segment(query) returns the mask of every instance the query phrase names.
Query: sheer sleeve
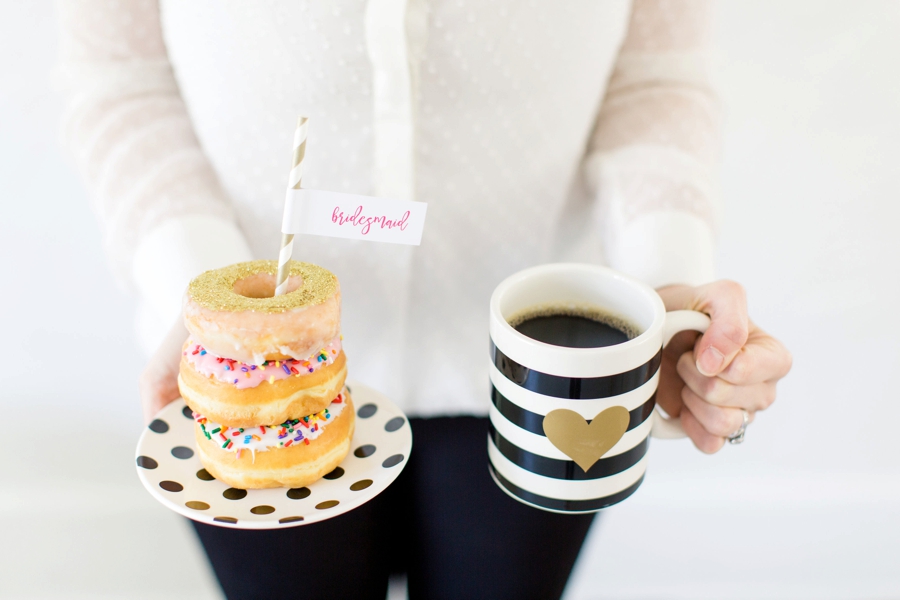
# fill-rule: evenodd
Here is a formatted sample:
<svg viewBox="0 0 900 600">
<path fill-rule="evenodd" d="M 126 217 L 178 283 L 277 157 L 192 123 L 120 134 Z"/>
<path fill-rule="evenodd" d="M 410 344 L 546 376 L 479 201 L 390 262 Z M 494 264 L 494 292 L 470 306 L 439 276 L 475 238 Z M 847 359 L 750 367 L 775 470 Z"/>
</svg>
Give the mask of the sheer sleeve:
<svg viewBox="0 0 900 600">
<path fill-rule="evenodd" d="M 121 282 L 138 290 L 160 319 L 175 320 L 180 310 L 181 295 L 189 279 L 202 270 L 250 257 L 249 249 L 234 221 L 231 206 L 195 136 L 165 50 L 157 0 L 65 0 L 57 3 L 60 29 L 60 75 L 68 96 L 62 136 L 87 186 L 104 238 L 105 248 L 115 274 Z"/>
<path fill-rule="evenodd" d="M 586 164 L 588 180 L 604 225 L 604 247 L 610 265 L 657 286 L 672 283 L 698 284 L 713 279 L 713 235 L 717 214 L 714 170 L 719 146 L 718 106 L 708 79 L 707 67 L 710 7 L 706 0 L 635 0 L 629 25 L 589 146 Z"/>
</svg>

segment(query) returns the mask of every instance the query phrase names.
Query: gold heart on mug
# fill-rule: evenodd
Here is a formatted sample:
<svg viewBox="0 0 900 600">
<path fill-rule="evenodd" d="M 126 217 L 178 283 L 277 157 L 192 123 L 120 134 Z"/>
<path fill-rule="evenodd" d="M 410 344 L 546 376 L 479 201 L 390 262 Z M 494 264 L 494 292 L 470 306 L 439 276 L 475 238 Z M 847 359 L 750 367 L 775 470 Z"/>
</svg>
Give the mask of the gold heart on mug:
<svg viewBox="0 0 900 600">
<path fill-rule="evenodd" d="M 578 413 L 565 409 L 558 409 L 550 412 L 543 418 L 543 431 L 552 444 L 569 457 L 586 472 L 607 452 L 619 441 L 627 430 L 630 419 L 629 411 L 621 406 L 613 406 L 600 412 L 589 423 Z"/>
</svg>

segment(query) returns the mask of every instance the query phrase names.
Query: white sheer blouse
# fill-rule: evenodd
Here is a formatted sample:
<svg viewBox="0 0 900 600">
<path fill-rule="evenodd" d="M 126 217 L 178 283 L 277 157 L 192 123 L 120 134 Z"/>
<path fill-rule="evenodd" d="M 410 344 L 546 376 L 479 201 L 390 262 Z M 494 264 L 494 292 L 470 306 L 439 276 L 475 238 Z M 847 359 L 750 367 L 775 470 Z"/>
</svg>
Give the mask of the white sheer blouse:
<svg viewBox="0 0 900 600">
<path fill-rule="evenodd" d="M 294 257 L 324 265 L 340 277 L 344 297 L 343 328 L 351 376 L 388 392 L 413 414 L 485 413 L 488 405 L 487 304 L 493 287 L 512 272 L 540 263 L 563 260 L 605 263 L 656 285 L 711 280 L 716 199 L 714 169 L 718 144 L 716 104 L 706 74 L 708 3 L 691 0 L 531 0 L 441 0 L 241 1 L 67 0 L 58 4 L 61 27 L 61 66 L 70 96 L 64 135 L 89 189 L 114 272 L 141 297 L 141 335 L 149 349 L 177 317 L 185 283 L 199 271 L 250 258 L 276 258 L 293 128 L 298 113 L 311 117 L 304 187 L 428 201 L 428 219 L 420 248 L 311 237 L 296 240 Z"/>
</svg>

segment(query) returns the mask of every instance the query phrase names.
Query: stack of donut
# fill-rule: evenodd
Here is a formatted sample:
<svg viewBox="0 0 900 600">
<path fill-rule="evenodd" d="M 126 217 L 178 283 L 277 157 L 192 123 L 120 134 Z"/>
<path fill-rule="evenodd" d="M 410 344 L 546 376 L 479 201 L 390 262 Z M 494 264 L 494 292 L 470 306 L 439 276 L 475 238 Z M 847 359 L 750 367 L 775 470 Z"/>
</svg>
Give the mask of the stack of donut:
<svg viewBox="0 0 900 600">
<path fill-rule="evenodd" d="M 184 300 L 184 321 L 190 335 L 183 349 L 178 382 L 181 395 L 194 414 L 198 455 L 207 470 L 218 479 L 236 488 L 302 487 L 317 480 L 335 468 L 348 453 L 354 428 L 354 410 L 345 386 L 346 368 L 340 333 L 340 290 L 337 278 L 325 268 L 292 260 L 287 294 L 273 297 L 277 267 L 276 261 L 250 261 L 203 273 L 190 283 Z"/>
</svg>

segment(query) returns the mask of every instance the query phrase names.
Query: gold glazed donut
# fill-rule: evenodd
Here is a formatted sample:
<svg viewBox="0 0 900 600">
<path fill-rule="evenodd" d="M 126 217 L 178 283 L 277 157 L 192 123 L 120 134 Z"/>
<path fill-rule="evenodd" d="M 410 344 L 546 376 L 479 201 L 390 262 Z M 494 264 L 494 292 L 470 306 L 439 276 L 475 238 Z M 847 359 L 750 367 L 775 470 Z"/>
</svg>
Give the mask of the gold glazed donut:
<svg viewBox="0 0 900 600">
<path fill-rule="evenodd" d="M 214 354 L 257 366 L 268 360 L 296 359 L 305 360 L 340 334 L 340 287 L 336 276 L 324 268 L 305 262 L 291 261 L 287 295 L 274 297 L 277 261 L 259 260 L 236 264 L 199 275 L 188 286 L 183 305 L 184 322 L 193 339 Z"/>
</svg>

